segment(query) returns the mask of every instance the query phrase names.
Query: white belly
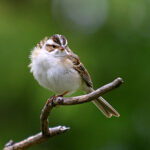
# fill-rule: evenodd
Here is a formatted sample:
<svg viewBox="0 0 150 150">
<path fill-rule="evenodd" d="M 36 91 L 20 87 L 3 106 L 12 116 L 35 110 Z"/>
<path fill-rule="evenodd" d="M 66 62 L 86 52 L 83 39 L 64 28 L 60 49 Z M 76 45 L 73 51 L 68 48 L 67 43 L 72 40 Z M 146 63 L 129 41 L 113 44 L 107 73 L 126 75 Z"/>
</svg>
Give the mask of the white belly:
<svg viewBox="0 0 150 150">
<path fill-rule="evenodd" d="M 81 84 L 81 80 L 78 74 L 75 70 L 71 69 L 69 70 L 65 68 L 63 68 L 59 66 L 57 66 L 57 67 L 49 69 L 41 76 L 38 75 L 37 77 L 40 84 L 45 87 L 53 91 L 58 94 L 63 94 L 65 92 L 69 91 L 69 93 L 73 93 L 74 92 L 78 89 L 80 88 Z"/>
<path fill-rule="evenodd" d="M 42 57 L 38 56 L 38 58 L 32 61 L 32 67 L 31 69 L 35 78 L 39 83 L 39 84 L 48 89 L 56 93 L 57 94 L 62 94 L 65 92 L 69 92 L 69 94 L 73 93 L 74 92 L 80 88 L 82 83 L 81 78 L 77 71 L 72 68 L 71 66 L 67 65 L 65 65 L 58 60 L 57 60 L 58 58 L 54 60 L 46 57 L 43 57 L 43 54 Z"/>
</svg>

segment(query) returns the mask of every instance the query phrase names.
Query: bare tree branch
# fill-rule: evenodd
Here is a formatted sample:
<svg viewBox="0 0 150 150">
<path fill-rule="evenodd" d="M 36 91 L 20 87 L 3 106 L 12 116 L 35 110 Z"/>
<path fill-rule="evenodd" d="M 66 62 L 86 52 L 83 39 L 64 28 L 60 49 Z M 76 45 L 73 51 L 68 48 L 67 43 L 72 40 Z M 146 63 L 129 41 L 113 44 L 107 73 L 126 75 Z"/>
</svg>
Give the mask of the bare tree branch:
<svg viewBox="0 0 150 150">
<path fill-rule="evenodd" d="M 112 90 L 120 86 L 123 82 L 124 81 L 120 78 L 118 78 L 116 79 L 110 83 L 105 85 L 94 91 L 88 94 L 79 96 L 66 98 L 60 97 L 57 98 L 52 102 L 56 105 L 72 105 L 79 104 L 91 101 L 99 97 Z"/>
<path fill-rule="evenodd" d="M 11 141 L 12 145 L 8 143 L 4 149 L 5 150 L 23 150 L 30 147 L 34 145 L 36 145 L 40 143 L 45 141 L 51 137 L 56 135 L 59 134 L 66 132 L 69 128 L 68 128 L 64 126 L 56 126 L 58 127 L 50 128 L 49 127 L 50 134 L 46 136 L 44 136 L 41 132 L 35 135 L 29 137 L 24 140 L 14 144 L 13 143 L 12 139 Z"/>
<path fill-rule="evenodd" d="M 40 118 L 41 124 L 41 132 L 35 135 L 29 137 L 17 143 L 15 143 L 11 140 L 6 144 L 3 150 L 21 150 L 25 149 L 34 145 L 36 145 L 47 140 L 51 137 L 65 132 L 69 130 L 71 128 L 63 126 L 59 126 L 51 128 L 49 128 L 49 124 L 48 119 L 50 113 L 52 109 L 53 108 L 57 105 L 72 105 L 79 104 L 91 101 L 114 89 L 118 87 L 122 84 L 123 80 L 120 78 L 118 78 L 116 79 L 110 83 L 105 85 L 98 89 L 88 94 L 80 96 L 66 98 L 62 97 L 51 97 L 47 102 L 43 108 L 42 111 Z"/>
</svg>

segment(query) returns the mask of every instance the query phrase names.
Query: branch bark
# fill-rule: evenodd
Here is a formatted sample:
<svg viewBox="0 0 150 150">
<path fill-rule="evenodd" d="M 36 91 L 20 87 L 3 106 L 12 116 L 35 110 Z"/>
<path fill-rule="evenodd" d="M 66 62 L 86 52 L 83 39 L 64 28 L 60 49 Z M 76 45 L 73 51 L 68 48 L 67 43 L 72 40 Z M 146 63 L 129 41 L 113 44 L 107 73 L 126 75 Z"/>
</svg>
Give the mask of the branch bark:
<svg viewBox="0 0 150 150">
<path fill-rule="evenodd" d="M 56 135 L 61 134 L 69 130 L 71 128 L 63 126 L 59 126 L 51 128 L 49 128 L 49 125 L 48 118 L 52 109 L 57 105 L 71 105 L 80 104 L 91 101 L 114 89 L 118 87 L 122 84 L 123 80 L 120 78 L 118 78 L 113 81 L 88 94 L 80 96 L 71 97 L 67 98 L 61 97 L 52 97 L 49 99 L 48 100 L 42 110 L 40 118 L 41 124 L 41 132 L 35 135 L 29 137 L 17 143 L 15 143 L 11 140 L 6 144 L 3 150 L 23 150 L 30 147 L 34 145 L 36 145 L 47 140 L 52 137 Z"/>
</svg>

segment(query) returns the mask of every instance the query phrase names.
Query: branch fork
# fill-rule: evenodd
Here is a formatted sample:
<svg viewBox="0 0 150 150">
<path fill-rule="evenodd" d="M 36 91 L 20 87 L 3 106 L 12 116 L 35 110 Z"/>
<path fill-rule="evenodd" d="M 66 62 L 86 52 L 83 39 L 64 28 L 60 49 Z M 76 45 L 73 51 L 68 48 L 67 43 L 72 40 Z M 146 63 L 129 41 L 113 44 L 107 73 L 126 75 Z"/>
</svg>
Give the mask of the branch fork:
<svg viewBox="0 0 150 150">
<path fill-rule="evenodd" d="M 35 145 L 39 144 L 45 141 L 54 136 L 67 132 L 70 128 L 65 126 L 59 126 L 51 128 L 49 128 L 49 123 L 48 118 L 52 109 L 56 106 L 59 105 L 70 105 L 81 104 L 87 102 L 89 102 L 97 98 L 114 89 L 120 86 L 123 82 L 122 77 L 121 79 L 120 77 L 109 83 L 90 93 L 85 95 L 78 96 L 65 98 L 66 97 L 56 97 L 54 96 L 47 100 L 46 104 L 45 105 L 42 110 L 40 118 L 41 126 L 41 132 L 31 136 L 19 142 L 15 143 L 11 140 L 6 144 L 3 150 L 23 150 Z"/>
</svg>

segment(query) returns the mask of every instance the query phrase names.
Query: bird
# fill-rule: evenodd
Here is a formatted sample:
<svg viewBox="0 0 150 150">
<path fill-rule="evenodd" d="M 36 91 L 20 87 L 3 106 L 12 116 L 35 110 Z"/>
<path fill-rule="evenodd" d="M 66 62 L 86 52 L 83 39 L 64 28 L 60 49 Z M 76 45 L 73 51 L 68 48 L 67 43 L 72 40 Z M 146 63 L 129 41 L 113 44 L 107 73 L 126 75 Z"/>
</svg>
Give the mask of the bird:
<svg viewBox="0 0 150 150">
<path fill-rule="evenodd" d="M 34 78 L 37 80 L 40 85 L 49 90 L 54 92 L 57 95 L 62 96 L 69 95 L 77 91 L 78 90 L 80 90 L 86 93 L 89 93 L 94 91 L 93 86 L 93 84 L 90 76 L 87 70 L 84 66 L 77 54 L 76 54 L 69 48 L 67 39 L 64 35 L 56 34 L 55 34 L 50 37 L 46 37 L 42 40 L 33 48 L 31 52 L 30 57 L 31 62 L 29 66 L 30 68 L 30 72 L 33 73 Z M 111 118 L 113 116 L 118 117 L 121 115 L 101 96 L 96 99 L 92 101 L 97 107 L 107 118 Z"/>
</svg>

